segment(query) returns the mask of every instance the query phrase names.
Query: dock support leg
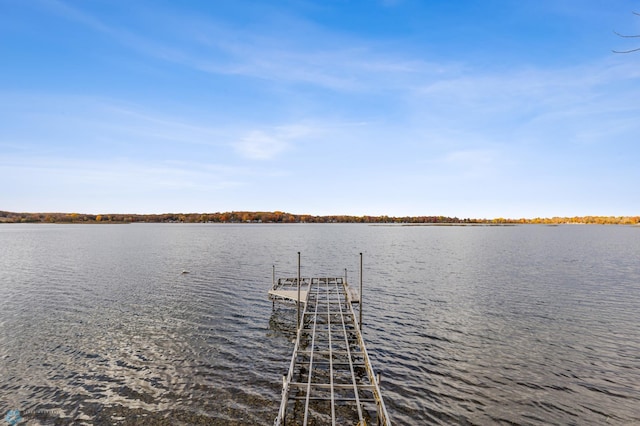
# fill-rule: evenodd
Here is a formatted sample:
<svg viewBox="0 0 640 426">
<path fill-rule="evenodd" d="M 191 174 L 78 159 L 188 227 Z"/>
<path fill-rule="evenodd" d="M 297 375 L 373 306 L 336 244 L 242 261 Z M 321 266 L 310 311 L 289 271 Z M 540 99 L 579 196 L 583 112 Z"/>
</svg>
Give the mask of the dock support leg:
<svg viewBox="0 0 640 426">
<path fill-rule="evenodd" d="M 297 329 L 301 328 L 300 327 L 300 308 L 301 302 L 300 304 L 301 278 L 300 274 L 301 276 L 300 256 L 300 252 L 298 252 L 298 268 L 297 289 L 298 292 L 297 297 Z"/>
<path fill-rule="evenodd" d="M 360 285 L 359 306 L 359 327 L 362 332 L 362 320 L 363 300 L 363 296 L 362 292 L 363 288 L 363 260 L 362 253 L 360 253 Z"/>
<path fill-rule="evenodd" d="M 283 393 L 286 388 L 287 384 L 287 379 L 285 375 L 284 374 L 282 378 L 283 380 Z M 286 409 L 282 417 L 282 426 L 286 426 Z"/>
</svg>

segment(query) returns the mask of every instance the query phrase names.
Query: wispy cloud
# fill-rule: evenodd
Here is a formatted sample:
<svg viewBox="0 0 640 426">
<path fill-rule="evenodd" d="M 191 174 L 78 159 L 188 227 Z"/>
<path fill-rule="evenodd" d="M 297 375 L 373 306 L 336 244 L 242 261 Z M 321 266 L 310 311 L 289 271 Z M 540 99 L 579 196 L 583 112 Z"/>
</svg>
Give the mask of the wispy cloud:
<svg viewBox="0 0 640 426">
<path fill-rule="evenodd" d="M 625 120 L 626 127 L 634 125 L 627 120 L 636 115 L 640 109 L 633 100 L 640 95 L 640 88 L 629 91 L 628 83 L 640 79 L 636 61 L 627 64 L 611 61 L 602 61 L 563 69 L 529 69 L 498 73 L 486 72 L 478 74 L 465 73 L 448 79 L 444 78 L 426 85 L 417 91 L 412 103 L 414 113 L 432 118 L 430 122 L 438 123 L 445 128 L 476 130 L 486 136 L 492 135 L 504 141 L 512 141 L 516 137 L 531 141 L 531 136 L 553 137 L 553 133 L 568 130 L 574 135 L 605 126 L 615 129 Z M 568 133 L 562 142 L 571 142 Z M 636 119 L 636 127 L 640 127 Z"/>
<path fill-rule="evenodd" d="M 164 112 L 151 109 L 149 105 L 141 105 L 123 100 L 71 94 L 16 92 L 5 92 L 1 94 L 7 103 L 0 105 L 0 111 L 7 120 L 7 124 L 0 132 L 0 136 L 8 143 L 13 139 L 13 144 L 52 143 L 59 147 L 75 147 L 80 140 L 84 144 L 95 144 L 96 148 L 105 143 L 109 143 L 120 151 L 143 146 L 155 146 L 157 151 L 159 143 L 169 143 L 179 145 L 196 145 L 205 148 L 218 149 L 224 146 L 231 130 L 218 123 L 204 124 L 195 119 L 178 115 L 174 112 Z"/>
<path fill-rule="evenodd" d="M 119 158 L 113 159 L 77 159 L 61 157 L 47 157 L 4 155 L 0 157 L 0 168 L 17 176 L 44 176 L 43 185 L 53 187 L 62 183 L 66 186 L 72 183 L 81 187 L 85 185 L 93 185 L 95 189 L 100 191 L 131 192 L 125 188 L 137 191 L 143 191 L 169 189 L 204 188 L 222 188 L 239 185 L 246 176 L 256 172 L 243 167 L 190 162 L 146 162 L 136 159 Z"/>
<path fill-rule="evenodd" d="M 168 61 L 175 62 L 185 62 L 187 58 L 182 50 L 169 45 L 165 43 L 159 43 L 150 38 L 139 35 L 134 32 L 107 22 L 68 4 L 59 0 L 42 0 L 44 5 L 50 10 L 62 17 L 80 24 L 89 29 L 106 35 L 126 47 L 137 51 L 144 54 Z"/>
<path fill-rule="evenodd" d="M 288 144 L 287 141 L 281 138 L 267 134 L 261 131 L 252 131 L 241 139 L 236 145 L 238 152 L 244 156 L 251 159 L 264 160 L 270 159 L 286 148 Z"/>
<path fill-rule="evenodd" d="M 307 125 L 298 124 L 294 125 L 279 126 L 269 130 L 255 130 L 251 131 L 239 139 L 235 144 L 236 150 L 244 157 L 255 160 L 268 160 L 272 159 L 282 152 L 290 148 L 293 143 L 318 133 L 319 130 Z"/>
<path fill-rule="evenodd" d="M 407 82 L 414 82 L 426 76 L 435 77 L 458 68 L 457 64 L 434 63 L 393 53 L 393 47 L 385 46 L 383 53 L 375 43 L 342 35 L 338 37 L 333 33 L 299 18 L 288 17 L 287 24 L 297 27 L 298 31 L 307 35 L 300 41 L 289 38 L 289 34 L 281 30 L 262 32 L 241 31 L 208 18 L 188 16 L 175 16 L 154 9 L 153 18 L 166 32 L 156 39 L 141 35 L 83 11 L 76 5 L 72 6 L 59 0 L 45 0 L 50 10 L 93 31 L 105 34 L 124 47 L 149 57 L 181 65 L 188 68 L 210 73 L 247 77 L 284 84 L 306 84 L 332 90 L 354 92 L 375 91 L 389 89 L 408 88 Z"/>
<path fill-rule="evenodd" d="M 53 157 L 15 156 L 0 155 L 0 170 L 11 179 L 11 186 L 6 193 L 7 198 L 13 203 L 35 211 L 51 210 L 72 211 L 82 210 L 89 213 L 121 211 L 126 212 L 145 212 L 182 211 L 198 204 L 198 200 L 220 198 L 229 191 L 244 187 L 262 171 L 224 165 L 191 162 L 147 161 L 136 159 L 98 159 Z M 16 207 L 11 205 L 6 208 Z"/>
<path fill-rule="evenodd" d="M 192 122 L 184 118 L 145 110 L 143 107 L 123 104 L 115 102 L 110 102 L 99 105 L 111 118 L 112 126 L 118 127 L 117 123 L 123 123 L 119 130 L 125 130 L 131 134 L 154 140 L 166 140 L 184 144 L 193 144 L 211 146 L 218 146 L 222 145 L 221 141 L 225 136 L 226 129 L 221 126 L 208 126 Z"/>
</svg>

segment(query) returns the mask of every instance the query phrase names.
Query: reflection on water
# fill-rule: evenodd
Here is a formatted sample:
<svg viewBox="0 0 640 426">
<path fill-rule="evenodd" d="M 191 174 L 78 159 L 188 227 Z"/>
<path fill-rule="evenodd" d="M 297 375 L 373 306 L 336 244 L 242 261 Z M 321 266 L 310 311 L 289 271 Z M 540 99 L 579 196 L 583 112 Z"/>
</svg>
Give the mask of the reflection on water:
<svg viewBox="0 0 640 426">
<path fill-rule="evenodd" d="M 358 252 L 365 255 L 364 335 L 374 367 L 382 373 L 382 392 L 394 424 L 434 423 L 595 424 L 640 422 L 640 326 L 637 314 L 640 309 L 640 228 L 610 226 L 422 227 L 339 225 L 7 225 L 0 227 L 0 410 L 19 409 L 24 419 L 73 424 L 271 424 L 279 407 L 282 375 L 287 373 L 295 334 L 295 307 L 272 305 L 265 295 L 271 283 L 271 265 L 276 265 L 278 275 L 295 275 L 296 251 L 303 252 L 303 275 L 342 275 L 346 267 L 351 280 L 358 278 Z"/>
</svg>

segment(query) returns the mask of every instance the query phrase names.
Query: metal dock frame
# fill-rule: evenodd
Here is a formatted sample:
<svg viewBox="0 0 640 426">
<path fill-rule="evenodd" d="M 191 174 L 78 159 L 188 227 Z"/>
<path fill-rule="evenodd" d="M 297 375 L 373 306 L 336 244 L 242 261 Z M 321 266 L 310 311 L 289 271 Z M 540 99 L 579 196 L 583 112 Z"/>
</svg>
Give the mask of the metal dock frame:
<svg viewBox="0 0 640 426">
<path fill-rule="evenodd" d="M 360 302 L 359 296 L 347 283 L 345 278 L 334 278 L 291 278 L 275 280 L 269 296 L 274 300 L 288 300 L 303 305 L 302 317 L 298 324 L 297 335 L 288 373 L 283 378 L 282 401 L 274 425 L 297 424 L 355 424 L 363 426 L 368 424 L 391 425 L 379 386 L 379 377 L 374 374 L 353 305 Z M 305 289 L 299 291 L 300 299 L 296 298 L 295 288 Z"/>
</svg>

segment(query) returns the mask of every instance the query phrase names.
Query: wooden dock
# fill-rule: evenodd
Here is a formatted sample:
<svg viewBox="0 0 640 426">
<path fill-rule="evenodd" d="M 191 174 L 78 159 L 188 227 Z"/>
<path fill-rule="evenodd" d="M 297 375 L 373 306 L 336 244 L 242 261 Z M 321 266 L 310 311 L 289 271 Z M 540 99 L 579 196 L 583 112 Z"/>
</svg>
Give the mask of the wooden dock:
<svg viewBox="0 0 640 426">
<path fill-rule="evenodd" d="M 340 425 L 344 424 L 359 425 L 391 425 L 379 387 L 379 377 L 374 372 L 362 337 L 360 324 L 353 307 L 354 302 L 360 304 L 360 294 L 350 287 L 344 277 L 294 278 L 281 278 L 276 281 L 274 272 L 274 284 L 268 295 L 274 301 L 292 302 L 298 305 L 297 336 L 288 373 L 283 378 L 282 401 L 274 425 L 298 424 L 307 425 L 323 424 Z"/>
</svg>

